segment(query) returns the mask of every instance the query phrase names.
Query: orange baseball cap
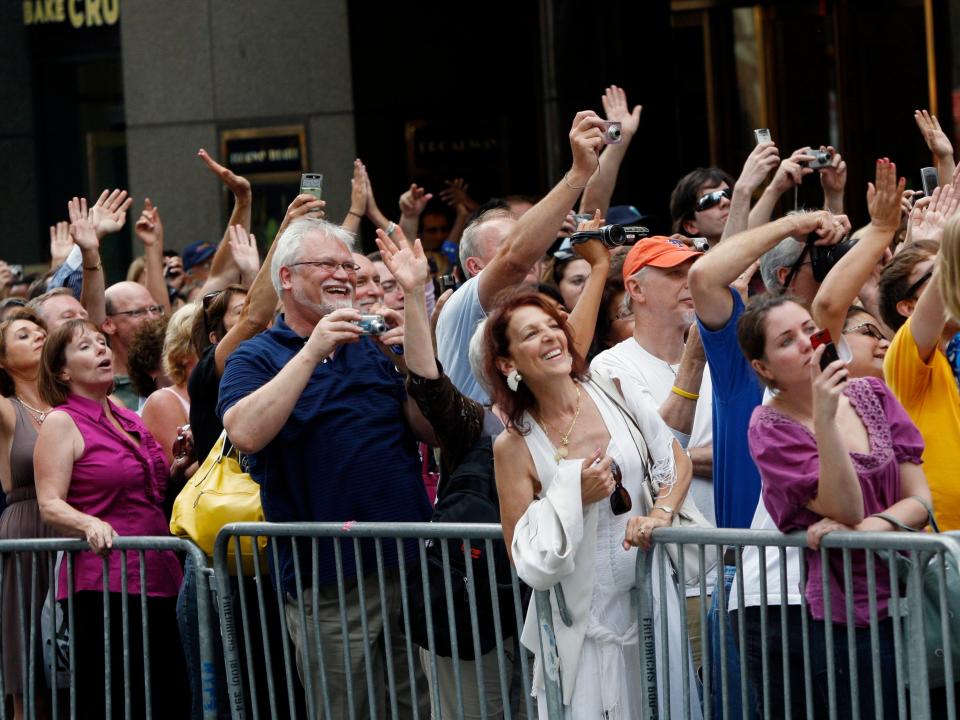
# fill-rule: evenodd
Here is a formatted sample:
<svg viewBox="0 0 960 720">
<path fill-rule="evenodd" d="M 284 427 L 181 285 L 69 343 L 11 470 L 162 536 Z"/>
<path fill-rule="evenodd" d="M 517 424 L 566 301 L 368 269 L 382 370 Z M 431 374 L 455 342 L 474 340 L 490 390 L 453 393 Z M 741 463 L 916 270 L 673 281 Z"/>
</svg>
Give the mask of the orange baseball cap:
<svg viewBox="0 0 960 720">
<path fill-rule="evenodd" d="M 654 236 L 639 240 L 630 250 L 625 259 L 623 267 L 623 276 L 625 280 L 648 265 L 660 268 L 671 268 L 703 254 L 690 248 L 680 241 L 663 236 Z"/>
</svg>

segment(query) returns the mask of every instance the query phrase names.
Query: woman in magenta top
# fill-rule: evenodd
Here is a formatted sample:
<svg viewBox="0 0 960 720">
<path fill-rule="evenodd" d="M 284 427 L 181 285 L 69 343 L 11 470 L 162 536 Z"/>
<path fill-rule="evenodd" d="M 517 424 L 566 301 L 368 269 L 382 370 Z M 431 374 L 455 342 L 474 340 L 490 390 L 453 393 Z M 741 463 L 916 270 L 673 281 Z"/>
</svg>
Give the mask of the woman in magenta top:
<svg viewBox="0 0 960 720">
<path fill-rule="evenodd" d="M 73 600 L 76 625 L 71 629 L 78 649 L 77 686 L 78 715 L 102 718 L 104 665 L 103 632 L 103 557 L 108 562 L 111 621 L 113 707 L 123 707 L 123 685 L 130 685 L 135 714 L 144 712 L 143 653 L 139 599 L 128 602 L 131 675 L 124 679 L 121 600 L 121 552 L 111 550 L 115 536 L 164 536 L 169 534 L 162 506 L 170 471 L 163 450 L 135 414 L 111 402 L 108 397 L 113 385 L 112 354 L 102 333 L 89 321 L 73 320 L 52 331 L 44 347 L 39 380 L 40 394 L 55 410 L 47 417 L 39 433 L 34 458 L 38 500 L 44 521 L 69 535 L 85 537 L 93 553 L 77 553 L 73 559 Z M 181 717 L 187 695 L 185 672 L 175 619 L 175 600 L 183 577 L 179 561 L 172 551 L 146 551 L 145 564 L 153 713 L 160 717 Z M 139 552 L 128 552 L 126 559 L 126 579 L 129 595 L 141 595 Z M 66 563 L 62 564 L 56 598 L 67 598 Z"/>
<path fill-rule="evenodd" d="M 808 541 L 806 598 L 812 618 L 811 655 L 815 687 L 825 695 L 827 690 L 822 566 L 819 545 L 823 535 L 834 530 L 892 531 L 898 529 L 875 513 L 884 513 L 918 529 L 926 526 L 931 497 L 921 464 L 923 438 L 888 388 L 877 378 L 848 379 L 846 364 L 838 360 L 820 370 L 823 347 L 814 350 L 809 337 L 817 330 L 808 311 L 798 300 L 785 296 L 762 296 L 752 301 L 738 323 L 740 347 L 764 384 L 774 390 L 772 401 L 754 410 L 749 430 L 749 447 L 761 475 L 763 503 L 781 531 L 807 530 Z M 851 554 L 854 618 L 859 674 L 862 717 L 873 717 L 873 689 L 870 654 L 869 611 L 865 552 Z M 842 554 L 836 551 L 830 555 L 830 595 L 834 628 L 834 649 L 838 672 L 845 674 L 848 660 Z M 887 610 L 891 590 L 889 577 L 883 562 L 875 562 L 882 677 L 894 676 L 892 629 Z M 886 682 L 881 690 L 885 710 L 896 712 L 896 683 Z M 849 699 L 849 684 L 843 678 L 836 684 L 841 718 Z"/>
</svg>

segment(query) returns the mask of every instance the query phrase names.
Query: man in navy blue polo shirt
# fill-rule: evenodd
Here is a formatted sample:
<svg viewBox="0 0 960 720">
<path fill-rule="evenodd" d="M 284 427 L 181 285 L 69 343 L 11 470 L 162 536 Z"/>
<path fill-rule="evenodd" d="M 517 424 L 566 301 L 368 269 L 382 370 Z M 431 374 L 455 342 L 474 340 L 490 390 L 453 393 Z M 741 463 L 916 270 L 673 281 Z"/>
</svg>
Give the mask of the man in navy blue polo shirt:
<svg viewBox="0 0 960 720">
<path fill-rule="evenodd" d="M 404 390 L 403 379 L 382 347 L 395 341 L 403 331 L 395 328 L 379 338 L 361 335 L 359 311 L 352 307 L 357 269 L 350 251 L 351 233 L 317 218 L 295 220 L 278 240 L 271 267 L 272 280 L 286 311 L 271 329 L 242 344 L 228 359 L 221 383 L 218 410 L 233 445 L 251 456 L 250 474 L 260 483 L 264 513 L 268 521 L 427 521 L 431 514 L 420 472 L 415 435 L 430 440 L 432 431 Z M 317 587 L 317 607 L 310 592 L 299 597 L 291 545 L 281 543 L 276 574 L 287 596 L 286 615 L 302 680 L 309 671 L 318 708 L 322 707 L 323 697 L 312 627 L 316 616 L 322 634 L 327 690 L 334 718 L 346 714 L 348 678 L 344 668 L 337 577 L 332 543 L 320 543 L 318 573 L 312 578 L 310 542 L 300 543 L 299 562 L 302 588 Z M 383 619 L 396 617 L 401 602 L 394 543 L 383 544 L 384 563 L 389 569 L 382 608 L 373 546 L 361 548 L 364 577 L 358 583 L 352 543 L 343 543 L 342 563 L 348 618 L 353 703 L 359 717 L 376 716 L 377 710 L 368 706 L 368 683 L 375 697 L 383 694 Z M 365 652 L 373 652 L 373 676 L 365 676 Z M 415 561 L 416 546 L 408 547 L 407 560 Z M 360 619 L 364 619 L 369 642 L 365 644 Z M 308 626 L 301 627 L 301 602 Z"/>
</svg>

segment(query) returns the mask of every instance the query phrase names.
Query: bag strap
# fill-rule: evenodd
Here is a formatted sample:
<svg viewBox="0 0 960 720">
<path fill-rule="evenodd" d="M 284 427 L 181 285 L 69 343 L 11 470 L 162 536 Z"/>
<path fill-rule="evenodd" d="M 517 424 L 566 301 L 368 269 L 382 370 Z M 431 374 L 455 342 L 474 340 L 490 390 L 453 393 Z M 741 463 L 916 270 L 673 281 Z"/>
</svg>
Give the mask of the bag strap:
<svg viewBox="0 0 960 720">
<path fill-rule="evenodd" d="M 640 427 L 630 410 L 626 407 L 621 393 L 615 382 L 609 378 L 605 378 L 601 375 L 597 374 L 591 378 L 593 385 L 601 391 L 614 405 L 623 417 L 627 420 L 629 433 L 635 445 L 644 468 L 644 481 L 650 485 L 652 494 L 652 484 L 650 474 L 650 468 L 654 465 L 649 450 Z M 609 390 L 605 385 L 611 386 Z"/>
<path fill-rule="evenodd" d="M 874 513 L 871 517 L 878 517 L 890 523 L 901 530 L 909 532 L 919 532 L 919 529 L 913 527 L 908 525 L 897 518 L 887 513 Z M 937 523 L 931 506 L 926 499 L 919 496 L 910 496 L 906 499 L 912 499 L 919 503 L 927 511 L 929 523 L 934 533 L 941 533 Z"/>
</svg>

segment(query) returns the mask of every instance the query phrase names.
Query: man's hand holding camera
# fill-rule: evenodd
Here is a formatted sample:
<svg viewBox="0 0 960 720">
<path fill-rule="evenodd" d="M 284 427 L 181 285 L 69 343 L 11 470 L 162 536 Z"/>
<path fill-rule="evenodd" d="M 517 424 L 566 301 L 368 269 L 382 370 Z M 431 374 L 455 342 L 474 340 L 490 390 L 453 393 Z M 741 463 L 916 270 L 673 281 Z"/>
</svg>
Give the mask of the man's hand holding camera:
<svg viewBox="0 0 960 720">
<path fill-rule="evenodd" d="M 336 348 L 343 344 L 357 342 L 361 336 L 362 331 L 358 324 L 361 314 L 356 308 L 339 308 L 322 317 L 313 330 L 304 347 L 304 351 L 309 359 L 315 364 L 320 363 L 329 358 Z"/>
<path fill-rule="evenodd" d="M 819 172 L 820 180 L 824 193 L 824 208 L 840 214 L 843 210 L 843 198 L 847 177 L 847 164 L 833 146 L 820 146 L 819 151 L 831 155 L 830 166 L 822 168 Z"/>
<path fill-rule="evenodd" d="M 826 210 L 817 211 L 796 213 L 789 216 L 793 221 L 794 229 L 791 234 L 796 240 L 803 242 L 809 235 L 816 234 L 815 244 L 825 246 L 838 244 L 850 232 L 851 226 L 846 215 L 836 215 Z"/>
<path fill-rule="evenodd" d="M 800 185 L 805 177 L 815 171 L 806 164 L 816 159 L 809 146 L 794 151 L 790 156 L 782 161 L 771 183 L 771 189 L 781 195 L 794 187 Z"/>
<path fill-rule="evenodd" d="M 757 144 L 744 163 L 743 168 L 735 186 L 735 191 L 740 190 L 747 192 L 750 196 L 766 179 L 772 170 L 780 165 L 779 150 L 773 141 Z"/>
</svg>

